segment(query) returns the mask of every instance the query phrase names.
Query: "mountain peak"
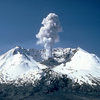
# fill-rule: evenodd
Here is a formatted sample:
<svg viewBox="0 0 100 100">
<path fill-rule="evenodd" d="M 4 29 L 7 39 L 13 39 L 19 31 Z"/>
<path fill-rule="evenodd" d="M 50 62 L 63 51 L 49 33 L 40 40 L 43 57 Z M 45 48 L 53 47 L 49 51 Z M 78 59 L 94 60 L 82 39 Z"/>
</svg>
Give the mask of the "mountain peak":
<svg viewBox="0 0 100 100">
<path fill-rule="evenodd" d="M 15 46 L 17 47 L 13 48 L 13 55 L 17 54 L 18 53 L 23 54 L 25 50 L 25 49 L 19 46 Z"/>
<path fill-rule="evenodd" d="M 10 55 L 8 54 L 13 55 L 19 54 L 24 55 L 28 54 L 28 50 L 23 48 L 24 47 L 18 46 L 17 46 L 13 48 L 6 53 L 6 55 Z"/>
<path fill-rule="evenodd" d="M 80 81 L 87 83 L 92 84 L 92 80 L 96 80 L 94 78 L 95 76 L 97 80 L 98 79 L 100 75 L 100 60 L 96 55 L 88 53 L 88 52 L 84 50 L 79 47 L 74 49 L 68 48 L 54 48 L 52 51 L 52 53 L 53 57 L 46 60 L 44 58 L 45 54 L 45 50 L 27 49 L 25 49 L 19 46 L 16 46 L 16 47 L 10 50 L 6 53 L 4 55 L 0 56 L 0 75 L 3 77 L 1 77 L 4 81 L 8 80 L 9 81 L 12 79 L 20 78 L 20 76 L 23 80 L 24 82 L 23 76 L 23 74 L 25 79 L 27 76 L 27 74 L 31 77 L 30 75 L 33 73 L 34 75 L 36 72 L 35 79 L 39 78 L 37 77 L 38 73 L 44 73 L 43 69 L 49 68 L 56 73 L 58 73 L 58 75 L 63 74 L 67 75 L 70 78 L 75 81 L 78 80 L 77 82 L 80 83 L 82 82 Z M 41 76 L 41 74 L 38 75 Z M 6 78 L 7 77 L 9 78 Z"/>
<path fill-rule="evenodd" d="M 19 48 L 23 48 L 20 46 L 16 46 L 15 49 Z"/>
</svg>

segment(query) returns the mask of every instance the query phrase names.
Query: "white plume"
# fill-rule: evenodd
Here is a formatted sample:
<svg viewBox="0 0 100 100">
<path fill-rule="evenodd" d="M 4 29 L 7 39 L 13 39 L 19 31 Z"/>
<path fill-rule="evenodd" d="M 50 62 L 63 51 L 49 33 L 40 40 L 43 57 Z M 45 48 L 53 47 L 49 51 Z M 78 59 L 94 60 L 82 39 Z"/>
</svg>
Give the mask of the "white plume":
<svg viewBox="0 0 100 100">
<path fill-rule="evenodd" d="M 62 30 L 62 26 L 61 28 L 60 22 L 58 17 L 59 16 L 54 13 L 50 13 L 47 17 L 43 19 L 42 23 L 43 25 L 40 29 L 39 33 L 37 35 L 36 33 L 36 38 L 38 38 L 37 44 L 43 44 L 46 51 L 46 56 L 47 58 L 52 57 L 52 47 L 54 43 L 59 41 L 58 31 L 59 32 L 63 31 Z"/>
</svg>

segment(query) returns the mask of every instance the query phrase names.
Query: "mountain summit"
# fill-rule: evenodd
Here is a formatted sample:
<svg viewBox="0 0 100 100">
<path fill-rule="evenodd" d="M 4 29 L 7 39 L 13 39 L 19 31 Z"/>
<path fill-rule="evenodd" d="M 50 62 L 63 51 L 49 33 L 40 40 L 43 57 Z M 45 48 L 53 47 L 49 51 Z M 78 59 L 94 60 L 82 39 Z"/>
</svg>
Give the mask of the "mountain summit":
<svg viewBox="0 0 100 100">
<path fill-rule="evenodd" d="M 100 58 L 98 58 L 95 54 L 91 54 L 80 48 L 79 47 L 74 49 L 68 48 L 54 48 L 52 51 L 52 53 L 53 57 L 46 60 L 45 59 L 45 50 L 27 49 L 21 48 L 23 47 L 16 47 L 10 50 L 6 53 L 0 56 L 0 83 L 5 83 L 16 82 L 19 84 L 21 84 L 17 81 L 20 79 L 22 79 L 23 84 L 25 82 L 30 82 L 34 83 L 35 80 L 41 80 L 42 75 L 45 74 L 44 70 L 47 69 L 49 69 L 58 75 L 58 76 L 65 75 L 74 82 L 81 84 L 86 83 L 92 85 L 97 85 L 95 84 L 99 83 L 100 77 Z"/>
<path fill-rule="evenodd" d="M 46 55 L 45 56 L 45 51 L 44 49 L 40 50 L 34 49 L 26 49 L 17 46 L 6 53 L 0 56 L 0 100 L 10 99 L 11 100 L 34 100 L 41 100 L 41 98 L 44 100 L 55 100 L 62 100 L 63 97 L 63 100 L 99 100 L 100 92 L 100 58 L 98 58 L 95 54 L 91 54 L 84 50 L 78 47 L 78 48 L 71 49 L 73 48 L 54 48 L 52 51 L 52 57 L 45 59 Z"/>
</svg>

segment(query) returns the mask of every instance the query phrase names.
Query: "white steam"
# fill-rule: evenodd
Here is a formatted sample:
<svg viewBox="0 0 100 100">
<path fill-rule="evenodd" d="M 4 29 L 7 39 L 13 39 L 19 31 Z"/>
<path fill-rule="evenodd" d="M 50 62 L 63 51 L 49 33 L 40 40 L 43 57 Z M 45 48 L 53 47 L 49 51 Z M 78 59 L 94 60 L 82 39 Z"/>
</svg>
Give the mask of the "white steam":
<svg viewBox="0 0 100 100">
<path fill-rule="evenodd" d="M 40 29 L 39 33 L 37 35 L 36 33 L 36 38 L 38 38 L 37 44 L 43 44 L 46 51 L 46 56 L 47 58 L 52 57 L 52 48 L 53 44 L 59 41 L 58 31 L 59 32 L 63 31 L 62 30 L 62 26 L 61 28 L 60 22 L 58 17 L 59 16 L 54 13 L 50 13 L 47 17 L 43 19 L 42 23 L 43 25 Z"/>
</svg>

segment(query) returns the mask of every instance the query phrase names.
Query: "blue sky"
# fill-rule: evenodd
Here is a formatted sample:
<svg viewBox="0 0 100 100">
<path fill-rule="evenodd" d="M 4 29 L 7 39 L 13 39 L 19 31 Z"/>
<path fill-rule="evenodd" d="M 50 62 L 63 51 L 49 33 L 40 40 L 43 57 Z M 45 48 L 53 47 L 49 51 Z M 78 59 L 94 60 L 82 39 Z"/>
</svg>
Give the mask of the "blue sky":
<svg viewBox="0 0 100 100">
<path fill-rule="evenodd" d="M 61 23 L 63 27 L 63 32 L 61 33 L 59 33 L 60 38 L 60 42 L 56 44 L 55 43 L 55 47 L 78 47 L 78 46 L 88 51 L 89 52 L 97 54 L 100 58 L 100 0 L 0 0 L 0 54 L 1 54 L 14 47 L 17 45 L 19 45 L 25 48 L 43 48 L 36 44 L 37 39 L 36 39 L 35 35 L 38 33 L 41 26 L 41 22 L 43 18 L 47 16 L 48 14 L 52 12 L 56 13 L 59 17 Z"/>
</svg>

